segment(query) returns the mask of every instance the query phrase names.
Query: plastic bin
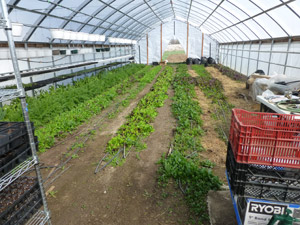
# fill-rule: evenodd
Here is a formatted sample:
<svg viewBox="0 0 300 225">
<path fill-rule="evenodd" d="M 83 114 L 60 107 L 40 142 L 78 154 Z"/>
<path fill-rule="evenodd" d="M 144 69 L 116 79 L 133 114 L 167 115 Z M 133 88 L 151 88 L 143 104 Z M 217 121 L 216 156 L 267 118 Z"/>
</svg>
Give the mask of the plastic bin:
<svg viewBox="0 0 300 225">
<path fill-rule="evenodd" d="M 300 168 L 300 116 L 295 115 L 291 115 L 268 113 L 262 113 L 250 112 L 240 109 L 232 109 L 232 116 L 229 139 L 237 162 L 242 163 L 248 163 L 273 166 L 296 168 Z"/>
<path fill-rule="evenodd" d="M 3 195 L 15 195 L 16 200 L 11 202 L 6 198 L 3 203 L 8 205 L 4 210 L 2 205 L 0 215 L 0 224 L 5 225 L 25 224 L 26 221 L 40 208 L 42 204 L 40 191 L 38 183 L 36 179 L 37 178 L 19 177 L 13 184 L 9 186 L 0 193 Z M 25 191 L 19 196 L 17 191 Z M 30 179 L 29 182 L 25 179 Z M 28 185 L 30 186 L 28 189 Z"/>
<path fill-rule="evenodd" d="M 262 167 L 259 165 L 254 165 L 240 164 L 236 162 L 229 144 L 226 162 L 226 166 L 228 178 L 232 192 L 237 196 L 252 197 L 254 198 L 272 200 L 299 203 L 300 201 L 300 184 L 299 171 L 298 169 L 294 169 L 279 167 Z"/>
<path fill-rule="evenodd" d="M 0 156 L 1 156 L 28 142 L 29 142 L 29 139 L 26 127 L 24 122 L 0 122 Z M 33 124 L 31 122 L 32 126 L 32 127 L 34 131 Z"/>
<path fill-rule="evenodd" d="M 4 156 L 0 157 L 0 177 L 1 177 L 14 168 L 32 156 L 32 151 L 30 146 L 28 142 L 27 144 L 24 144 L 18 148 L 9 153 Z M 35 137 L 37 152 L 38 150 L 38 146 L 37 137 Z"/>
<path fill-rule="evenodd" d="M 240 181 L 268 183 L 275 183 L 279 185 L 282 184 L 285 188 L 286 184 L 294 186 L 300 186 L 300 171 L 299 169 L 283 167 L 269 166 L 262 165 L 256 164 L 248 164 L 240 163 L 236 162 L 230 143 L 228 143 L 228 148 L 227 152 L 226 165 L 227 170 L 231 172 L 231 178 L 236 181 Z"/>
</svg>

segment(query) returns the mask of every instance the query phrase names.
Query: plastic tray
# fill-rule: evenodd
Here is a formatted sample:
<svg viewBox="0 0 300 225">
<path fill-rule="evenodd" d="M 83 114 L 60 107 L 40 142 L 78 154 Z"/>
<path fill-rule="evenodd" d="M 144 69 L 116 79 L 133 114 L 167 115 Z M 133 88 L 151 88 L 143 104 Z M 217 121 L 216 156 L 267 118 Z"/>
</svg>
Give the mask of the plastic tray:
<svg viewBox="0 0 300 225">
<path fill-rule="evenodd" d="M 228 148 L 227 152 L 226 165 L 227 171 L 229 171 L 231 179 L 235 181 L 270 183 L 282 184 L 284 187 L 287 184 L 296 186 L 300 186 L 300 171 L 299 169 L 283 167 L 270 166 L 266 166 L 257 164 L 249 164 L 239 163 L 235 160 L 232 149 L 230 143 L 228 143 Z"/>
<path fill-rule="evenodd" d="M 32 156 L 32 151 L 30 146 L 27 144 L 23 145 L 17 149 L 13 151 L 14 156 L 12 158 L 10 155 L 8 156 L 10 160 L 9 162 L 8 159 L 4 158 L 0 162 L 2 166 L 0 168 L 0 177 L 1 177 L 29 158 L 30 157 Z M 38 152 L 38 143 L 36 143 L 36 148 Z"/>
<path fill-rule="evenodd" d="M 0 156 L 1 156 L 13 150 L 21 145 L 26 143 L 30 141 L 29 140 L 27 130 L 24 122 L 0 122 Z M 32 128 L 34 131 L 33 124 L 31 122 Z"/>
<path fill-rule="evenodd" d="M 257 173 L 255 174 L 244 168 L 247 166 L 251 168 L 251 166 L 247 165 L 242 165 L 243 170 L 235 169 L 239 166 L 234 167 L 234 163 L 230 162 L 229 156 L 227 156 L 226 165 L 228 180 L 230 184 L 233 194 L 238 196 L 245 197 L 250 197 L 254 198 L 263 199 L 296 203 L 300 203 L 300 182 L 296 178 L 289 177 L 281 178 L 283 177 L 278 176 L 276 168 L 263 169 L 261 168 L 256 171 Z M 281 167 L 280 170 L 281 176 L 284 172 L 284 171 Z M 289 170 L 285 172 L 289 175 L 290 171 Z M 264 176 L 263 174 L 269 174 Z"/>
<path fill-rule="evenodd" d="M 232 116 L 229 139 L 232 146 L 233 152 L 237 162 L 242 163 L 248 163 L 272 166 L 295 168 L 300 168 L 300 116 L 292 115 L 269 113 L 262 113 L 250 112 L 240 109 L 232 109 Z"/>
<path fill-rule="evenodd" d="M 0 215 L 0 224 L 22 224 L 16 221 L 25 220 L 27 214 L 30 210 L 36 203 L 40 201 L 41 198 L 40 193 L 40 189 L 36 178 L 20 177 L 11 185 L 2 191 L 3 200 L 5 196 L 13 196 L 17 199 L 10 203 L 10 198 L 3 202 L 1 202 L 8 205 L 4 210 L 2 209 Z M 18 192 L 26 190 L 20 196 Z M 30 185 L 30 187 L 27 186 Z M 1 206 L 4 207 L 6 206 Z"/>
</svg>

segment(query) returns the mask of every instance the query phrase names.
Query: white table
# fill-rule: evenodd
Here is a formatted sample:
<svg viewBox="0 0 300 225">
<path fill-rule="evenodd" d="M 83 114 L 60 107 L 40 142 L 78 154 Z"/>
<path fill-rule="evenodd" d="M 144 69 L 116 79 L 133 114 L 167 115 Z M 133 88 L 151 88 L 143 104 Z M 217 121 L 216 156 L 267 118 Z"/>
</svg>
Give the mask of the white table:
<svg viewBox="0 0 300 225">
<path fill-rule="evenodd" d="M 273 103 L 271 103 L 262 96 L 257 96 L 256 99 L 258 101 L 261 103 L 260 111 L 263 112 L 261 111 L 267 112 L 267 109 L 270 109 L 275 112 L 281 114 L 291 114 L 291 112 L 290 111 L 286 111 L 279 108 Z M 292 114 L 296 114 L 300 115 L 299 113 L 294 113 Z"/>
</svg>

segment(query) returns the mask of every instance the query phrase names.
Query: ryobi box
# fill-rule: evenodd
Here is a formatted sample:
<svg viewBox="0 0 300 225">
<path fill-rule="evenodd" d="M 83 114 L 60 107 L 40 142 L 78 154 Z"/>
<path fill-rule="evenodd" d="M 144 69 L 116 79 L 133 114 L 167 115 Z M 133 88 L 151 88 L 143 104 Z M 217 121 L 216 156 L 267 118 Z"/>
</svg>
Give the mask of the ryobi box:
<svg viewBox="0 0 300 225">
<path fill-rule="evenodd" d="M 240 212 L 240 213 L 244 214 L 244 225 L 267 225 L 273 216 L 274 215 L 284 215 L 287 211 L 288 208 L 291 211 L 290 216 L 297 219 L 300 219 L 300 205 L 282 202 L 277 202 L 264 200 L 260 199 L 244 198 L 245 209 L 243 211 L 245 212 Z M 300 225 L 300 222 L 294 222 L 290 224 L 296 225 Z M 275 224 L 279 224 L 278 220 Z M 241 206 L 240 208 L 239 212 L 241 209 Z"/>
</svg>

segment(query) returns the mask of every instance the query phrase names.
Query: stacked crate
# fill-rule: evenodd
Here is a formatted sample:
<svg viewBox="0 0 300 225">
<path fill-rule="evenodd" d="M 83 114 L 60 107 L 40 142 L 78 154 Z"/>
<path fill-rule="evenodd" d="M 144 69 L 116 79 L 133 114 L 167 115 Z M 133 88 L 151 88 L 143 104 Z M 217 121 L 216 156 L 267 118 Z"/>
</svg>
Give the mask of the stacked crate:
<svg viewBox="0 0 300 225">
<path fill-rule="evenodd" d="M 231 191 L 236 203 L 239 203 L 237 207 L 241 217 L 246 214 L 247 203 L 247 199 L 258 199 L 262 202 L 272 205 L 291 204 L 300 205 L 300 116 L 294 115 L 289 115 L 265 113 L 254 113 L 239 109 L 233 109 L 227 154 L 226 165 L 227 176 Z M 266 222 L 260 224 L 267 224 L 268 219 Z"/>
<path fill-rule="evenodd" d="M 24 224 L 40 207 L 42 203 L 39 185 L 36 177 L 21 176 L 8 186 L 3 189 L 0 193 L 0 224 L 6 225 L 17 224 Z M 32 156 L 28 135 L 26 128 L 25 123 L 21 122 L 0 122 L 0 180 L 5 179 L 5 174 L 17 170 L 19 165 Z M 38 146 L 37 138 L 35 137 L 36 146 Z"/>
</svg>

